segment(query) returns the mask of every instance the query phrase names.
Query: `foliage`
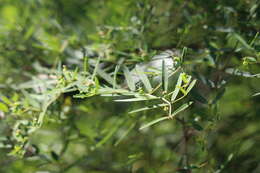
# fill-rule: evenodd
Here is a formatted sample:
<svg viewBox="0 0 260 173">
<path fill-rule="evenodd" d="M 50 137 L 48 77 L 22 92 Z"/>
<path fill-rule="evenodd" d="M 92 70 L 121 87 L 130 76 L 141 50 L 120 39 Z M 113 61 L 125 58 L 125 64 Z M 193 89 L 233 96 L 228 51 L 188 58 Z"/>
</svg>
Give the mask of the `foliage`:
<svg viewBox="0 0 260 173">
<path fill-rule="evenodd" d="M 259 125 L 260 59 L 259 18 L 260 4 L 258 0 L 245 1 L 225 0 L 207 2 L 203 1 L 135 0 L 122 1 L 118 0 L 80 1 L 66 0 L 2 0 L 0 4 L 0 118 L 0 130 L 1 165 L 0 172 L 63 172 L 147 172 L 151 173 L 156 172 L 164 173 L 171 172 L 260 172 Z"/>
</svg>

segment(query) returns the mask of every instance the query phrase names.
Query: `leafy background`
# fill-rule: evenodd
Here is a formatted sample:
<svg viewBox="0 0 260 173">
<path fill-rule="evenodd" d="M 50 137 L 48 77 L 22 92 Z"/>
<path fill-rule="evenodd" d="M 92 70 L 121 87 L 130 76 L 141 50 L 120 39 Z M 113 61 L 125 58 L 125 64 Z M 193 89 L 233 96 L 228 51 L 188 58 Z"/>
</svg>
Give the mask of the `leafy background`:
<svg viewBox="0 0 260 173">
<path fill-rule="evenodd" d="M 100 1 L 83 0 L 79 1 L 67 0 L 1 0 L 0 5 L 0 101 L 1 119 L 0 123 L 1 133 L 0 173 L 25 172 L 96 172 L 161 172 L 250 172 L 255 173 L 260 172 L 260 129 L 259 125 L 260 97 L 256 93 L 260 92 L 259 74 L 259 59 L 260 41 L 258 32 L 260 27 L 259 0 L 223 0 L 206 2 L 201 0 L 194 1 L 170 0 L 130 0 L 126 1 L 118 0 Z M 149 103 L 149 101 L 138 103 L 116 103 L 113 98 L 96 96 L 82 99 L 71 97 L 78 93 L 69 92 L 60 95 L 48 109 L 42 127 L 29 135 L 29 145 L 23 158 L 11 155 L 15 145 L 14 135 L 15 125 L 18 121 L 26 119 L 25 128 L 30 127 L 34 117 L 38 117 L 40 111 L 31 109 L 40 107 L 34 96 L 38 93 L 34 86 L 38 83 L 51 81 L 46 74 L 53 74 L 61 64 L 70 70 L 85 71 L 84 58 L 96 60 L 98 55 L 102 55 L 102 63 L 114 69 L 122 57 L 125 65 L 132 69 L 136 63 L 149 62 L 152 56 L 168 49 L 182 51 L 185 46 L 187 49 L 182 66 L 185 71 L 197 79 L 197 83 L 191 94 L 181 102 L 195 101 L 193 105 L 186 111 L 177 116 L 185 119 L 189 140 L 184 140 L 182 124 L 175 120 L 164 121 L 140 132 L 139 127 L 143 124 L 161 116 L 164 110 L 155 110 L 132 114 L 127 113 Z M 49 90 L 49 84 L 45 83 L 43 89 Z M 107 85 L 104 80 L 98 81 Z M 118 81 L 123 80 L 121 74 Z M 27 138 L 26 132 L 22 139 Z M 188 160 L 188 164 L 183 161 Z"/>
</svg>

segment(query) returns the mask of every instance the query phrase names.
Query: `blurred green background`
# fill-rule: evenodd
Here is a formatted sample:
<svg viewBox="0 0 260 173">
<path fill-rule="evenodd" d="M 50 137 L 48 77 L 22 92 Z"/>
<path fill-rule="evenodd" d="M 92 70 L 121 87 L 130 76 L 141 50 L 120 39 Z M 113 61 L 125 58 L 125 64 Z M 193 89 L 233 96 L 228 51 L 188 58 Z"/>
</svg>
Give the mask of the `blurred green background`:
<svg viewBox="0 0 260 173">
<path fill-rule="evenodd" d="M 185 47 L 189 48 L 184 58 L 185 70 L 199 80 L 192 96 L 185 99 L 196 101 L 191 109 L 180 115 L 187 121 L 191 136 L 188 141 L 189 169 L 185 168 L 183 161 L 185 157 L 182 138 L 182 126 L 176 121 L 166 121 L 143 131 L 138 130 L 141 124 L 161 115 L 161 111 L 149 111 L 131 116 L 127 113 L 134 108 L 138 108 L 141 104 L 116 103 L 110 98 L 96 97 L 84 99 L 73 99 L 70 94 L 65 94 L 54 103 L 51 107 L 43 127 L 31 135 L 30 140 L 31 146 L 23 159 L 7 155 L 10 150 L 9 145 L 13 146 L 12 139 L 12 128 L 16 121 L 25 117 L 6 114 L 2 104 L 0 126 L 0 172 L 7 173 L 51 173 L 57 172 L 80 173 L 117 173 L 127 172 L 162 173 L 179 172 L 218 173 L 222 172 L 233 173 L 260 173 L 260 96 L 251 96 L 260 91 L 260 78 L 252 75 L 260 72 L 260 41 L 259 37 L 260 21 L 260 0 L 228 0 L 208 1 L 198 0 L 194 1 L 182 0 L 72 0 L 0 0 L 0 97 L 5 96 L 9 98 L 23 97 L 24 93 L 33 91 L 22 87 L 22 84 L 44 73 L 44 69 L 53 70 L 60 62 L 70 69 L 83 69 L 83 56 L 95 57 L 95 52 L 104 55 L 105 61 L 114 64 L 118 62 L 120 58 L 125 58 L 131 64 L 147 61 L 155 54 L 168 49 L 176 49 L 181 51 Z M 243 73 L 231 74 L 226 71 L 230 69 L 239 69 Z M 248 61 L 245 57 L 252 57 Z"/>
</svg>

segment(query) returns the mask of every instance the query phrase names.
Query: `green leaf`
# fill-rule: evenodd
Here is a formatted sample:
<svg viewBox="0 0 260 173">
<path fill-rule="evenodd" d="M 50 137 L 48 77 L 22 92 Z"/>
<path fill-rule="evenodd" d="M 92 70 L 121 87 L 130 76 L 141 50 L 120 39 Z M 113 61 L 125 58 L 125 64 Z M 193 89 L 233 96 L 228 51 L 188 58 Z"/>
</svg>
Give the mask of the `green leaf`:
<svg viewBox="0 0 260 173">
<path fill-rule="evenodd" d="M 168 76 L 169 78 L 168 74 L 168 70 L 166 66 L 165 67 L 165 62 L 163 59 L 162 64 L 162 86 L 164 91 L 167 92 L 168 88 Z"/>
<path fill-rule="evenodd" d="M 100 59 L 102 58 L 98 57 L 98 59 L 95 65 L 94 71 L 93 72 L 91 80 L 92 78 L 92 82 L 96 76 L 98 68 L 99 68 Z"/>
<path fill-rule="evenodd" d="M 97 143 L 95 147 L 98 148 L 100 147 L 109 141 L 109 140 L 117 131 L 119 127 L 122 123 L 124 121 L 119 120 L 119 121 L 115 123 L 111 130 L 110 128 L 107 134 L 106 134 L 102 140 Z"/>
<path fill-rule="evenodd" d="M 137 98 L 124 99 L 114 100 L 117 102 L 129 102 L 144 101 L 149 100 L 160 99 L 158 97 L 151 95 L 144 95 L 140 96 L 135 97 Z"/>
<path fill-rule="evenodd" d="M 136 123 L 132 123 L 130 126 L 122 135 L 114 145 L 115 146 L 116 146 L 126 137 L 135 126 Z"/>
<path fill-rule="evenodd" d="M 61 91 L 55 91 L 55 90 L 51 92 L 53 92 L 50 96 L 49 94 L 49 98 L 47 95 L 44 101 L 42 106 L 42 110 L 40 114 L 39 115 L 37 122 L 38 126 L 40 127 L 43 123 L 44 118 L 48 108 L 51 104 L 57 100 L 62 93 Z"/>
<path fill-rule="evenodd" d="M 87 59 L 90 59 L 86 56 L 84 56 L 84 72 L 87 73 L 88 72 L 89 64 L 89 60 Z"/>
<path fill-rule="evenodd" d="M 152 121 L 140 127 L 139 130 L 141 130 L 145 128 L 149 127 L 155 124 L 165 120 L 170 118 L 167 116 L 164 117 L 162 117 L 158 119 Z"/>
<path fill-rule="evenodd" d="M 182 62 L 185 55 L 187 51 L 187 47 L 184 47 L 182 51 L 181 58 L 181 62 Z"/>
<path fill-rule="evenodd" d="M 259 93 L 255 93 L 253 96 L 253 97 L 258 96 L 260 95 L 260 91 Z"/>
<path fill-rule="evenodd" d="M 114 81 L 114 80 L 110 75 L 100 68 L 97 69 L 97 74 L 110 84 L 113 86 L 114 85 L 116 86 L 114 87 L 118 88 L 118 85 L 114 84 Z"/>
<path fill-rule="evenodd" d="M 162 117 L 158 119 L 152 121 L 146 124 L 139 128 L 139 130 L 141 130 L 145 128 L 149 127 L 155 124 L 170 118 L 169 116 L 165 116 L 167 117 Z M 189 102 L 189 103 L 184 104 L 181 106 L 171 114 L 171 117 L 175 117 L 174 116 L 188 108 L 193 102 Z"/>
<path fill-rule="evenodd" d="M 102 146 L 104 144 L 113 136 L 116 131 L 117 131 L 118 127 L 117 126 L 111 130 L 100 142 L 96 144 L 96 148 L 98 148 Z"/>
<path fill-rule="evenodd" d="M 177 109 L 171 114 L 171 117 L 175 117 L 174 116 L 188 108 L 193 102 L 188 102 L 190 103 L 186 103 L 181 106 Z"/>
<path fill-rule="evenodd" d="M 254 64 L 258 63 L 256 59 L 257 58 L 246 56 L 248 57 L 244 57 L 243 60 L 243 65 Z"/>
<path fill-rule="evenodd" d="M 175 87 L 175 89 L 172 95 L 171 100 L 172 101 L 174 101 L 176 98 L 180 90 L 182 83 L 182 77 L 183 73 L 180 73 L 179 77 L 178 78 L 177 83 Z"/>
<path fill-rule="evenodd" d="M 253 49 L 244 39 L 244 38 L 239 35 L 235 33 L 233 35 L 242 45 L 248 49 Z"/>
<path fill-rule="evenodd" d="M 4 101 L 3 102 L 9 105 L 13 103 L 5 96 L 3 96 L 0 98 Z"/>
<path fill-rule="evenodd" d="M 117 64 L 114 71 L 113 82 L 113 88 L 116 88 L 117 82 L 116 83 L 117 75 L 118 71 L 120 67 L 119 63 L 118 66 Z"/>
<path fill-rule="evenodd" d="M 0 102 L 0 110 L 4 112 L 8 112 L 9 110 L 7 106 L 3 103 Z"/>
<path fill-rule="evenodd" d="M 100 94 L 120 94 L 125 95 L 129 94 L 130 95 L 134 95 L 131 93 L 128 92 L 130 91 L 123 89 L 115 89 L 107 87 L 102 87 L 104 88 L 100 88 L 99 91 Z"/>
<path fill-rule="evenodd" d="M 164 104 L 166 103 L 162 104 L 159 104 L 145 107 L 134 110 L 129 112 L 129 114 L 131 114 L 143 111 L 154 109 L 161 107 L 167 106 L 169 104 Z"/>
<path fill-rule="evenodd" d="M 258 31 L 255 36 L 252 41 L 251 41 L 249 45 L 252 46 L 253 46 L 258 37 L 259 33 Z"/>
<path fill-rule="evenodd" d="M 123 69 L 124 75 L 126 79 L 127 84 L 129 88 L 131 91 L 135 91 L 136 90 L 134 81 L 133 81 L 132 77 L 128 68 L 124 66 Z"/>
<path fill-rule="evenodd" d="M 97 93 L 100 87 L 99 81 L 97 77 L 95 77 L 95 90 L 94 88 L 95 92 L 96 93 Z"/>
<path fill-rule="evenodd" d="M 229 68 L 224 71 L 227 73 L 233 75 L 241 76 L 251 78 L 260 78 L 260 73 L 256 74 L 251 74 L 251 73 L 246 71 L 242 71 L 238 69 L 233 68 Z"/>
<path fill-rule="evenodd" d="M 190 84 L 186 91 L 187 95 L 195 85 L 197 80 L 193 80 Z"/>
<path fill-rule="evenodd" d="M 131 98 L 129 99 L 121 99 L 115 100 L 113 101 L 120 102 L 130 102 L 143 101 L 148 100 L 144 98 Z"/>
<path fill-rule="evenodd" d="M 142 69 L 138 66 L 136 66 L 136 69 L 137 73 L 139 76 L 147 91 L 150 92 L 152 91 L 152 87 L 147 76 Z"/>
</svg>

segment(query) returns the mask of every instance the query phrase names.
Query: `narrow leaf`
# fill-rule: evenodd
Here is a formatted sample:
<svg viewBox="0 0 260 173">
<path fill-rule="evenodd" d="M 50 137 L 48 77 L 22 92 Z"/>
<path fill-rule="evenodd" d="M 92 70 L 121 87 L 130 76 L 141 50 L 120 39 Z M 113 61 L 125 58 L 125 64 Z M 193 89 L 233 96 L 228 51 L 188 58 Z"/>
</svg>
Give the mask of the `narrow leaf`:
<svg viewBox="0 0 260 173">
<path fill-rule="evenodd" d="M 224 71 L 227 73 L 233 75 L 241 76 L 251 78 L 260 78 L 260 73 L 256 74 L 251 74 L 251 73 L 246 71 L 242 71 L 238 69 L 230 68 L 229 68 Z"/>
<path fill-rule="evenodd" d="M 98 148 L 105 144 L 110 138 L 114 135 L 118 128 L 118 125 L 116 126 L 110 130 L 110 131 L 101 141 L 96 144 L 96 148 Z"/>
<path fill-rule="evenodd" d="M 97 71 L 99 67 L 100 59 L 102 58 L 98 57 L 98 59 L 95 65 L 95 66 L 92 76 L 92 82 L 96 76 Z"/>
<path fill-rule="evenodd" d="M 120 102 L 130 102 L 143 101 L 148 100 L 144 98 L 131 98 L 129 99 L 121 99 L 115 100 L 113 101 Z"/>
<path fill-rule="evenodd" d="M 257 32 L 255 36 L 252 41 L 251 41 L 249 45 L 252 46 L 253 46 L 257 38 L 258 38 L 259 32 Z"/>
<path fill-rule="evenodd" d="M 254 93 L 256 94 L 252 95 L 254 97 L 260 95 L 260 91 L 259 93 Z"/>
<path fill-rule="evenodd" d="M 88 71 L 89 66 L 88 61 L 88 57 L 86 56 L 84 56 L 84 72 L 87 73 Z"/>
<path fill-rule="evenodd" d="M 196 79 L 192 81 L 186 91 L 187 93 L 188 94 L 195 85 L 197 80 Z"/>
<path fill-rule="evenodd" d="M 129 88 L 131 91 L 135 91 L 136 87 L 135 89 L 135 84 L 130 73 L 129 69 L 128 68 L 124 66 L 123 69 L 124 75 L 126 79 L 127 84 Z"/>
<path fill-rule="evenodd" d="M 134 110 L 129 112 L 129 114 L 131 114 L 143 111 L 154 109 L 161 107 L 167 106 L 167 104 L 157 104 L 159 105 L 154 105 L 141 108 Z"/>
<path fill-rule="evenodd" d="M 115 85 L 116 89 L 117 88 L 119 87 L 115 84 L 114 84 L 114 80 L 110 75 L 100 68 L 97 69 L 97 74 L 101 77 L 107 82 L 113 86 L 114 85 Z"/>
<path fill-rule="evenodd" d="M 130 132 L 135 126 L 136 123 L 131 124 L 130 126 L 122 135 L 114 145 L 114 146 L 118 146 L 118 145 Z"/>
<path fill-rule="evenodd" d="M 139 130 L 141 130 L 145 128 L 149 127 L 155 124 L 165 120 L 170 118 L 167 116 L 164 117 L 162 117 L 153 121 L 150 122 L 140 127 Z"/>
<path fill-rule="evenodd" d="M 150 92 L 152 91 L 152 87 L 147 76 L 142 69 L 138 66 L 136 66 L 136 69 L 137 73 L 139 76 L 147 91 Z"/>
<path fill-rule="evenodd" d="M 128 92 L 130 91 L 123 89 L 115 89 L 107 87 L 108 88 L 104 87 L 100 87 L 99 92 L 101 94 L 117 94 L 128 95 L 126 94 L 130 95 L 134 95 L 131 93 Z"/>
<path fill-rule="evenodd" d="M 116 80 L 117 78 L 117 74 L 120 67 L 119 63 L 118 66 L 117 64 L 114 71 L 113 80 L 113 89 L 115 89 L 117 84 Z"/>
<path fill-rule="evenodd" d="M 162 64 L 162 86 L 164 91 L 167 92 L 168 88 L 168 76 L 169 78 L 168 74 L 168 70 L 166 66 L 165 67 L 165 62 L 163 59 Z"/>
<path fill-rule="evenodd" d="M 171 98 L 171 101 L 174 101 L 176 98 L 178 94 L 182 84 L 182 77 L 183 73 L 181 73 L 178 78 L 176 86 Z"/>
<path fill-rule="evenodd" d="M 188 102 L 190 103 L 186 103 L 181 106 L 171 114 L 171 117 L 175 117 L 174 116 L 188 108 L 193 102 Z"/>
<path fill-rule="evenodd" d="M 143 129 L 151 126 L 164 120 L 169 119 L 169 116 L 165 116 L 167 117 L 162 117 L 158 119 L 152 121 L 142 126 L 139 130 L 142 130 Z M 193 102 L 189 102 L 189 103 L 184 104 L 178 108 L 175 112 L 174 111 L 172 115 L 171 113 L 171 117 L 175 117 L 174 116 L 188 108 Z"/>
<path fill-rule="evenodd" d="M 158 97 L 151 95 L 146 95 L 142 96 L 139 96 L 135 98 L 125 99 L 114 100 L 117 102 L 131 102 L 142 101 L 151 100 L 158 99 Z"/>
<path fill-rule="evenodd" d="M 182 62 L 185 55 L 187 51 L 187 47 L 184 47 L 182 51 L 181 58 L 181 62 Z"/>
<path fill-rule="evenodd" d="M 242 45 L 248 49 L 253 49 L 244 39 L 244 38 L 237 34 L 233 34 L 233 35 Z"/>
</svg>

